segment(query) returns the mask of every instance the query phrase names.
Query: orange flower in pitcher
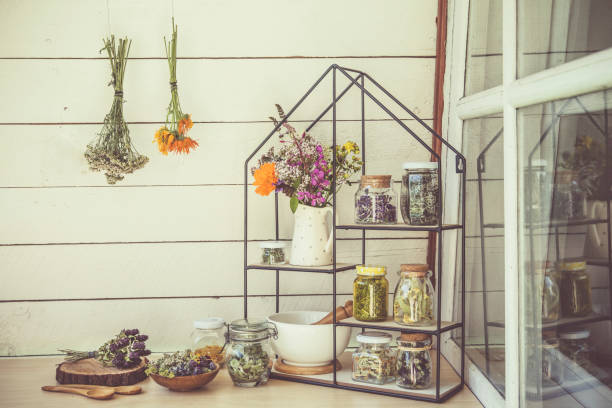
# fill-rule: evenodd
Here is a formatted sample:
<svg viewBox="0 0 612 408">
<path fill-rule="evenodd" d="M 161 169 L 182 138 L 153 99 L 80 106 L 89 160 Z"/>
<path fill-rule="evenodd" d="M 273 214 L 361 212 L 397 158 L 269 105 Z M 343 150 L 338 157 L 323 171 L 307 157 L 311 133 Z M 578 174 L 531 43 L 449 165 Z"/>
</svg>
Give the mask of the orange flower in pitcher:
<svg viewBox="0 0 612 408">
<path fill-rule="evenodd" d="M 265 196 L 269 195 L 276 188 L 275 184 L 279 181 L 275 173 L 275 163 L 263 163 L 259 169 L 255 170 L 253 174 L 255 179 L 253 185 L 258 186 L 255 191 L 258 194 Z"/>
<path fill-rule="evenodd" d="M 178 126 L 178 131 L 180 135 L 183 135 L 189 130 L 193 127 L 193 123 L 190 117 L 190 114 L 187 114 L 179 121 Z"/>
</svg>

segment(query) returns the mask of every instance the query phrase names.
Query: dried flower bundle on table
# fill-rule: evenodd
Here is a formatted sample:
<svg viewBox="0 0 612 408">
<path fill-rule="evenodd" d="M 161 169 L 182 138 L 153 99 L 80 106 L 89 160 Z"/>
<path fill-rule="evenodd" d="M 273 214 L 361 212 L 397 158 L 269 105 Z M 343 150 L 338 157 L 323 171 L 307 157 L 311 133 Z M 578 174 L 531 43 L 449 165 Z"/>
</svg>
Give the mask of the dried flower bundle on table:
<svg viewBox="0 0 612 408">
<path fill-rule="evenodd" d="M 276 153 L 273 147 L 259 159 L 258 168 L 252 168 L 252 173 L 255 179 L 256 193 L 265 196 L 276 190 L 290 197 L 290 206 L 294 213 L 299 203 L 313 207 L 323 207 L 331 205 L 333 171 L 332 164 L 334 152 L 336 157 L 336 191 L 354 174 L 361 169 L 362 163 L 358 156 L 360 152 L 357 143 L 349 141 L 340 146 L 336 146 L 335 151 L 329 146 L 324 146 L 307 132 L 298 133 L 296 129 L 285 121 L 279 131 L 280 142 L 284 145 Z M 286 117 L 280 105 L 276 105 L 281 121 Z M 279 122 L 276 118 L 270 117 L 276 126 Z"/>
<path fill-rule="evenodd" d="M 184 114 L 180 105 L 177 87 L 176 69 L 177 29 L 173 19 L 173 35 L 169 44 L 164 37 L 165 48 L 170 72 L 170 78 L 171 100 L 168 107 L 165 125 L 156 131 L 153 143 L 157 142 L 159 150 L 162 154 L 167 155 L 169 151 L 178 154 L 183 153 L 187 154 L 198 146 L 198 142 L 185 135 L 193 126 L 190 114 Z"/>
<path fill-rule="evenodd" d="M 87 352 L 71 350 L 72 349 L 58 350 L 61 352 L 67 354 L 66 361 L 73 362 L 88 358 L 94 358 L 107 366 L 114 366 L 118 368 L 130 368 L 140 363 L 142 357 L 152 354 L 150 350 L 146 349 L 145 341 L 148 339 L 148 335 L 140 334 L 138 329 L 124 329 L 112 339 L 106 342 L 95 351 Z"/>
<path fill-rule="evenodd" d="M 87 147 L 84 155 L 88 162 L 91 170 L 105 172 L 108 184 L 113 184 L 123 179 L 125 175 L 143 167 L 148 161 L 147 157 L 138 153 L 132 144 L 129 134 L 129 130 L 123 116 L 123 83 L 128 55 L 131 43 L 127 38 L 118 40 L 117 45 L 114 36 L 104 40 L 104 48 L 100 51 L 107 50 L 112 74 L 112 78 L 109 84 L 114 87 L 114 96 L 110 112 L 105 117 L 103 127 L 96 141 L 91 143 Z"/>
</svg>

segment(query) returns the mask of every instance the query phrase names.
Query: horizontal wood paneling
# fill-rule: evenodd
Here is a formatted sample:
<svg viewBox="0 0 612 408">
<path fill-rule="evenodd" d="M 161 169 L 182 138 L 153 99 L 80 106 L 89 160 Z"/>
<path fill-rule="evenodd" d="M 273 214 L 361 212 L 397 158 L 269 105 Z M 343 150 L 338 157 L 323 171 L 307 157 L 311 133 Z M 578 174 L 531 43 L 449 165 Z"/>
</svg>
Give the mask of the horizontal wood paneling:
<svg viewBox="0 0 612 408">
<path fill-rule="evenodd" d="M 332 62 L 324 60 L 307 59 L 303 60 L 280 60 L 216 61 L 186 60 L 178 64 L 177 73 L 182 107 L 198 121 L 266 120 L 274 111 L 274 104 L 279 103 L 289 110 Z M 112 101 L 113 89 L 106 86 L 110 77 L 108 60 L 51 60 L 35 61 L 9 60 L 0 62 L 0 88 L 4 96 L 0 101 L 0 123 L 72 122 L 100 122 L 108 112 Z M 409 60 L 363 59 L 344 60 L 338 59 L 333 62 L 364 70 L 372 75 L 384 86 L 393 86 L 394 94 L 418 114 L 426 118 L 431 117 L 433 97 L 432 93 L 434 60 L 421 59 Z M 163 121 L 169 98 L 168 71 L 167 60 L 133 60 L 127 64 L 124 84 L 125 100 L 124 110 L 126 121 Z M 331 101 L 331 78 L 326 84 L 313 93 L 296 114 L 296 118 L 309 119 L 316 117 Z M 352 97 L 339 103 L 338 118 L 351 119 L 360 118 L 360 98 Z M 366 108 L 369 118 L 389 118 L 370 102 Z M 348 81 L 338 76 L 338 88 L 348 85 Z"/>
<path fill-rule="evenodd" d="M 366 0 L 337 1 L 313 0 L 298 2 L 283 0 L 174 0 L 174 13 L 179 29 L 179 44 L 178 55 L 194 57 L 260 56 L 417 55 L 435 56 L 436 16 L 436 3 L 416 0 L 386 0 L 384 5 Z M 106 1 L 94 0 L 72 0 L 50 1 L 26 0 L 3 0 L 0 8 L 5 19 L 11 23 L 0 26 L 0 36 L 12 39 L 3 44 L 0 57 L 98 57 L 102 37 L 108 33 L 108 17 Z M 132 57 L 164 57 L 163 36 L 169 37 L 171 28 L 172 1 L 129 0 L 109 0 L 110 12 L 110 27 L 113 33 L 133 39 Z M 15 35 L 14 27 L 21 27 L 19 35 Z"/>
<path fill-rule="evenodd" d="M 242 242 L 204 242 L 199 243 L 140 244 L 128 245 L 38 246 L 0 247 L 0 263 L 3 267 L 3 284 L 0 290 L 0 300 L 102 299 L 107 298 L 204 296 L 243 296 L 243 261 L 240 255 L 243 248 Z M 422 262 L 426 259 L 422 238 L 405 240 L 368 240 L 366 247 L 367 262 L 386 265 L 389 271 L 390 291 L 394 288 L 400 264 Z M 280 279 L 281 294 L 311 294 L 331 292 L 331 275 L 290 272 L 282 272 Z M 275 293 L 275 271 L 251 270 L 249 274 L 249 293 L 256 295 L 269 295 Z M 361 263 L 361 242 L 353 241 L 338 241 L 338 259 L 344 262 Z M 338 292 L 351 293 L 354 270 L 337 274 Z M 259 262 L 260 252 L 258 243 L 250 243 L 249 248 L 249 262 Z"/>
<path fill-rule="evenodd" d="M 130 135 L 139 152 L 148 156 L 150 161 L 144 168 L 129 175 L 115 186 L 123 186 L 227 184 L 243 184 L 244 160 L 273 128 L 271 123 L 196 124 L 191 131 L 192 137 L 199 141 L 200 147 L 188 156 L 162 156 L 152 142 L 154 133 L 160 125 L 130 125 Z M 91 172 L 83 155 L 87 144 L 94 139 L 102 125 L 36 126 L 0 126 L 3 135 L 20 135 L 16 137 L 3 137 L 4 148 L 0 150 L 0 166 L 7 166 L 7 171 L 0 172 L 0 187 L 83 186 L 108 186 L 105 177 L 100 172 Z M 428 153 L 394 121 L 366 123 L 367 172 L 392 174 L 397 180 L 401 175 L 403 161 L 427 161 Z M 361 138 L 361 122 L 344 122 L 337 125 L 338 144 L 350 139 L 360 142 Z M 328 123 L 313 127 L 312 134 L 321 139 L 329 138 Z M 428 132 L 414 120 L 404 121 L 419 135 L 428 140 Z M 262 153 L 273 145 L 272 141 L 262 149 Z M 295 126 L 301 128 L 301 123 Z"/>
</svg>

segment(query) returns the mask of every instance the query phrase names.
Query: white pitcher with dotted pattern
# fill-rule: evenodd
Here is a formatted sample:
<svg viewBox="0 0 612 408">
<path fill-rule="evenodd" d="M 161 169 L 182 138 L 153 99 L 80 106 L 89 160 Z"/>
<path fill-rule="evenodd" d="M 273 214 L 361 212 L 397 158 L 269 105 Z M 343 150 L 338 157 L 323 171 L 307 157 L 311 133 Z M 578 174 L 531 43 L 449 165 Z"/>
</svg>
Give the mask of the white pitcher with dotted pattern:
<svg viewBox="0 0 612 408">
<path fill-rule="evenodd" d="M 294 231 L 293 236 L 290 258 L 291 265 L 308 266 L 318 266 L 329 265 L 333 263 L 333 235 L 331 226 L 327 219 L 334 213 L 332 207 L 328 207 L 320 208 L 299 204 L 295 213 Z"/>
</svg>

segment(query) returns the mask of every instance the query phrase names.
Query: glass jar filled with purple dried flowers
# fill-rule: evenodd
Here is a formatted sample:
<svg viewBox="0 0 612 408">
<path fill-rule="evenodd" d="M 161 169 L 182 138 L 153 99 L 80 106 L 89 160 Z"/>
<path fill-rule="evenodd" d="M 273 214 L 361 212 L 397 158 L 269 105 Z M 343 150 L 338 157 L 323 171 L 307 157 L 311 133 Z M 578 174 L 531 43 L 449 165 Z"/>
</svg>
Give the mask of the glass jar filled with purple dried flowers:
<svg viewBox="0 0 612 408">
<path fill-rule="evenodd" d="M 362 175 L 360 187 L 355 195 L 355 222 L 358 224 L 395 224 L 397 221 L 397 194 L 393 189 L 390 175 Z"/>
</svg>

